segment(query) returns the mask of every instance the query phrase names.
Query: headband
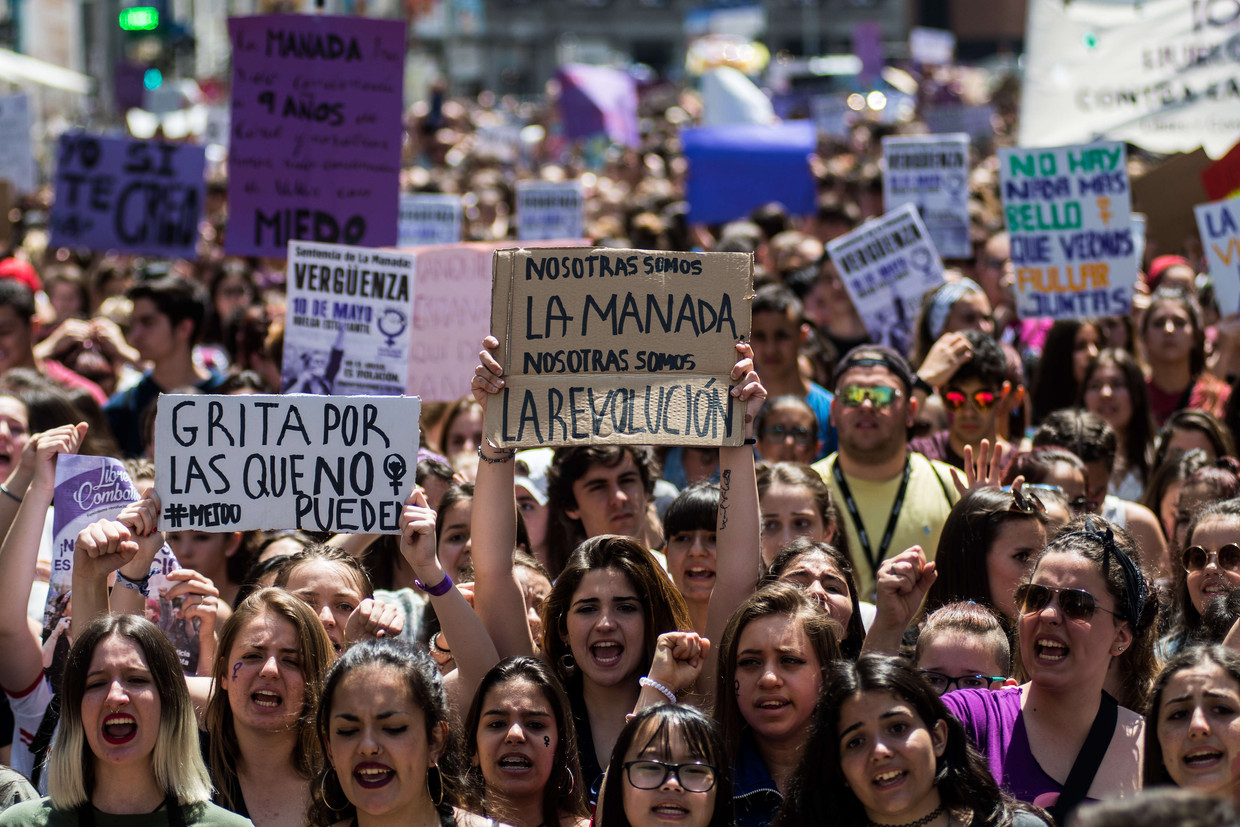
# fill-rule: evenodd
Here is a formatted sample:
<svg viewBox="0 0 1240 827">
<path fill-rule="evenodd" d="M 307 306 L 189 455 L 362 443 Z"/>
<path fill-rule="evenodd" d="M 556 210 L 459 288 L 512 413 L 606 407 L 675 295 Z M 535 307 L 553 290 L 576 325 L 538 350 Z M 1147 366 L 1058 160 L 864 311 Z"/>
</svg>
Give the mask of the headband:
<svg viewBox="0 0 1240 827">
<path fill-rule="evenodd" d="M 941 287 L 932 299 L 927 312 L 928 325 L 932 340 L 937 340 L 942 334 L 948 316 L 953 305 L 966 295 L 983 292 L 978 284 L 966 277 L 955 281 L 948 282 Z"/>
<path fill-rule="evenodd" d="M 1118 560 L 1124 577 L 1129 613 L 1129 619 L 1134 631 L 1139 627 L 1139 620 L 1143 613 L 1149 596 L 1149 588 L 1145 577 L 1130 556 L 1115 543 L 1114 532 L 1110 527 L 1098 528 L 1092 517 L 1086 517 L 1084 530 L 1067 536 L 1081 536 L 1099 544 L 1103 551 L 1103 564 L 1104 575 L 1109 566 L 1109 562 L 1112 555 Z"/>
</svg>

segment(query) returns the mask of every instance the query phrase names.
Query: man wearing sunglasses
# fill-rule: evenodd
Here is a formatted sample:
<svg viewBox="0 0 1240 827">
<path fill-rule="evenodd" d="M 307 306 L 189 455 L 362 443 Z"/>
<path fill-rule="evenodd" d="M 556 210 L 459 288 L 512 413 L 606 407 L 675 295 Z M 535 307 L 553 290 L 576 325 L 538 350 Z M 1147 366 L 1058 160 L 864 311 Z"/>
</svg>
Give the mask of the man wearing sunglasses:
<svg viewBox="0 0 1240 827">
<path fill-rule="evenodd" d="M 919 544 L 931 558 L 936 550 L 942 526 L 958 496 L 952 480 L 950 466 L 909 450 L 907 434 L 918 406 L 912 396 L 913 374 L 904 358 L 892 348 L 864 344 L 847 353 L 837 367 L 836 394 L 830 413 L 838 434 L 839 451 L 813 466 L 827 483 L 842 515 L 849 547 L 857 563 L 856 578 L 859 597 L 872 599 L 881 560 Z"/>
<path fill-rule="evenodd" d="M 1011 384 L 1006 380 L 1007 366 L 1003 351 L 992 337 L 980 331 L 971 330 L 961 333 L 968 343 L 970 356 L 936 390 L 946 410 L 949 428 L 911 441 L 911 449 L 964 471 L 963 453 L 965 445 L 971 445 L 976 456 L 983 439 L 993 445 L 1004 444 L 1005 451 L 1009 446 L 998 436 L 998 421 L 1003 402 L 1011 391 Z"/>
</svg>

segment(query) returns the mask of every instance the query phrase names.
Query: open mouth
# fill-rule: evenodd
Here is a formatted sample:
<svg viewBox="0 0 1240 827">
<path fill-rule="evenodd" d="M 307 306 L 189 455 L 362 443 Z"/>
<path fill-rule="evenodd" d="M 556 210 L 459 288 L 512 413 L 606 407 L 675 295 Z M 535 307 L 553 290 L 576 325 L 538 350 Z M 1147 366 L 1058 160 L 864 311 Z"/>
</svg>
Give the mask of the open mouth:
<svg viewBox="0 0 1240 827">
<path fill-rule="evenodd" d="M 1185 765 L 1193 769 L 1207 769 L 1215 766 L 1222 760 L 1223 756 L 1222 752 L 1212 749 L 1198 749 L 1186 754 L 1182 760 Z"/>
<path fill-rule="evenodd" d="M 1067 656 L 1069 652 L 1069 648 L 1061 642 L 1049 639 L 1038 639 L 1035 644 L 1035 654 L 1039 660 L 1050 662 L 1058 662 L 1064 660 Z"/>
<path fill-rule="evenodd" d="M 381 764 L 367 763 L 354 768 L 353 776 L 358 785 L 366 789 L 373 789 L 381 787 L 391 782 L 395 776 L 395 772 L 391 768 Z"/>
<path fill-rule="evenodd" d="M 512 772 L 522 772 L 527 771 L 533 768 L 533 764 L 531 760 L 524 755 L 516 754 L 509 754 L 501 757 L 498 763 L 501 770 Z"/>
<path fill-rule="evenodd" d="M 690 814 L 688 808 L 672 803 L 662 803 L 651 809 L 658 816 L 666 818 L 679 819 L 687 817 Z"/>
<path fill-rule="evenodd" d="M 260 690 L 251 694 L 251 700 L 258 708 L 272 710 L 277 709 L 282 706 L 283 702 L 282 697 L 274 692 Z"/>
<path fill-rule="evenodd" d="M 620 661 L 624 650 L 623 646 L 615 642 L 602 642 L 592 645 L 590 648 L 591 655 L 596 664 L 605 667 L 612 667 L 618 665 Z"/>
<path fill-rule="evenodd" d="M 103 726 L 103 737 L 109 744 L 121 744 L 126 743 L 134 738 L 137 728 L 137 722 L 132 716 L 125 714 L 114 714 L 105 718 Z"/>
<path fill-rule="evenodd" d="M 907 771 L 901 770 L 890 770 L 878 774 L 874 776 L 873 781 L 874 786 L 881 788 L 889 788 L 902 782 L 907 775 Z"/>
<path fill-rule="evenodd" d="M 755 706 L 758 710 L 766 712 L 778 712 L 791 705 L 790 702 L 784 699 L 772 698 L 758 701 Z"/>
<path fill-rule="evenodd" d="M 698 567 L 685 569 L 685 580 L 710 581 L 715 578 L 715 572 L 709 569 Z"/>
</svg>

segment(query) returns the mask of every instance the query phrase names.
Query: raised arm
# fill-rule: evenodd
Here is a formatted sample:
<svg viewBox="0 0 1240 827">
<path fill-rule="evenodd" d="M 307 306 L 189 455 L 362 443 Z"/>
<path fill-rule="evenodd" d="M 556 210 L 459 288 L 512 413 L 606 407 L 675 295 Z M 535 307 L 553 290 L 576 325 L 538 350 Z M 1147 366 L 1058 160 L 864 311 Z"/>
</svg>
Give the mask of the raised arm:
<svg viewBox="0 0 1240 827">
<path fill-rule="evenodd" d="M 523 595 L 514 574 L 512 560 L 516 542 L 517 514 L 514 490 L 515 469 L 514 451 L 492 447 L 484 438 L 475 482 L 473 515 L 471 529 L 471 553 L 475 574 L 475 602 L 477 613 L 501 657 L 534 654 L 534 645 L 527 621 Z M 503 369 L 493 355 L 500 342 L 489 335 L 484 339 L 471 387 L 473 395 L 485 414 L 488 398 L 504 388 Z"/>
<path fill-rule="evenodd" d="M 754 592 L 760 572 L 761 521 L 752 444 L 720 448 L 720 500 L 716 539 L 716 576 L 708 607 L 706 634 L 709 641 L 719 642 L 731 616 L 738 606 Z M 747 441 L 753 438 L 754 419 L 766 398 L 766 391 L 754 369 L 751 346 L 743 341 L 736 344 L 738 359 L 731 372 L 732 396 L 746 407 L 744 433 Z M 707 658 L 703 687 L 714 687 L 716 656 Z"/>
<path fill-rule="evenodd" d="M 406 502 L 400 518 L 400 551 L 424 589 L 446 635 L 456 643 L 453 653 L 457 666 L 446 682 L 455 709 L 463 714 L 486 672 L 499 662 L 499 656 L 481 620 L 442 568 L 436 554 L 435 511 L 428 507 L 423 490 L 416 487 Z"/>
<path fill-rule="evenodd" d="M 937 578 L 934 561 L 927 561 L 921 546 L 914 546 L 884 561 L 880 566 L 876 583 L 876 617 L 867 633 L 862 652 L 899 655 L 904 632 L 917 613 L 929 589 Z"/>
<path fill-rule="evenodd" d="M 71 635 L 75 640 L 92 620 L 110 612 L 108 585 L 108 575 L 136 559 L 139 552 L 139 544 L 133 540 L 129 528 L 117 520 L 100 520 L 90 524 L 80 531 L 75 543 L 72 576 L 73 609 Z M 118 592 L 130 591 L 118 586 Z"/>
<path fill-rule="evenodd" d="M 0 549 L 0 583 L 4 586 L 6 599 L 0 601 L 0 668 L 0 686 L 11 692 L 22 692 L 36 682 L 42 672 L 41 643 L 31 632 L 26 612 L 35 573 L 37 557 L 48 509 L 54 497 L 56 456 L 61 453 L 75 453 L 88 426 L 82 424 L 62 426 L 32 437 L 35 443 L 33 475 L 11 527 Z"/>
</svg>

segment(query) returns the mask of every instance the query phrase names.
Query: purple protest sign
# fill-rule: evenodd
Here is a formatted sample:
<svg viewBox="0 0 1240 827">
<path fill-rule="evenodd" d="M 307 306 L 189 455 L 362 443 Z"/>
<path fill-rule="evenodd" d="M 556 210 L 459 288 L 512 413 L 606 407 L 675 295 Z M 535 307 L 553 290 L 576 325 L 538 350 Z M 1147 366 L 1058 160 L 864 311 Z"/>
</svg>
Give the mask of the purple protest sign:
<svg viewBox="0 0 1240 827">
<path fill-rule="evenodd" d="M 51 214 L 52 246 L 85 247 L 97 250 L 114 250 L 194 259 L 205 194 L 205 147 L 78 134 L 62 134 L 58 144 L 55 198 Z"/>
<path fill-rule="evenodd" d="M 275 15 L 229 19 L 229 30 L 233 48 L 233 69 L 230 158 L 230 214 L 226 248 L 229 253 L 284 258 L 291 239 L 376 247 L 397 243 L 398 192 L 402 128 L 405 27 L 402 21 L 304 15 Z"/>
</svg>

